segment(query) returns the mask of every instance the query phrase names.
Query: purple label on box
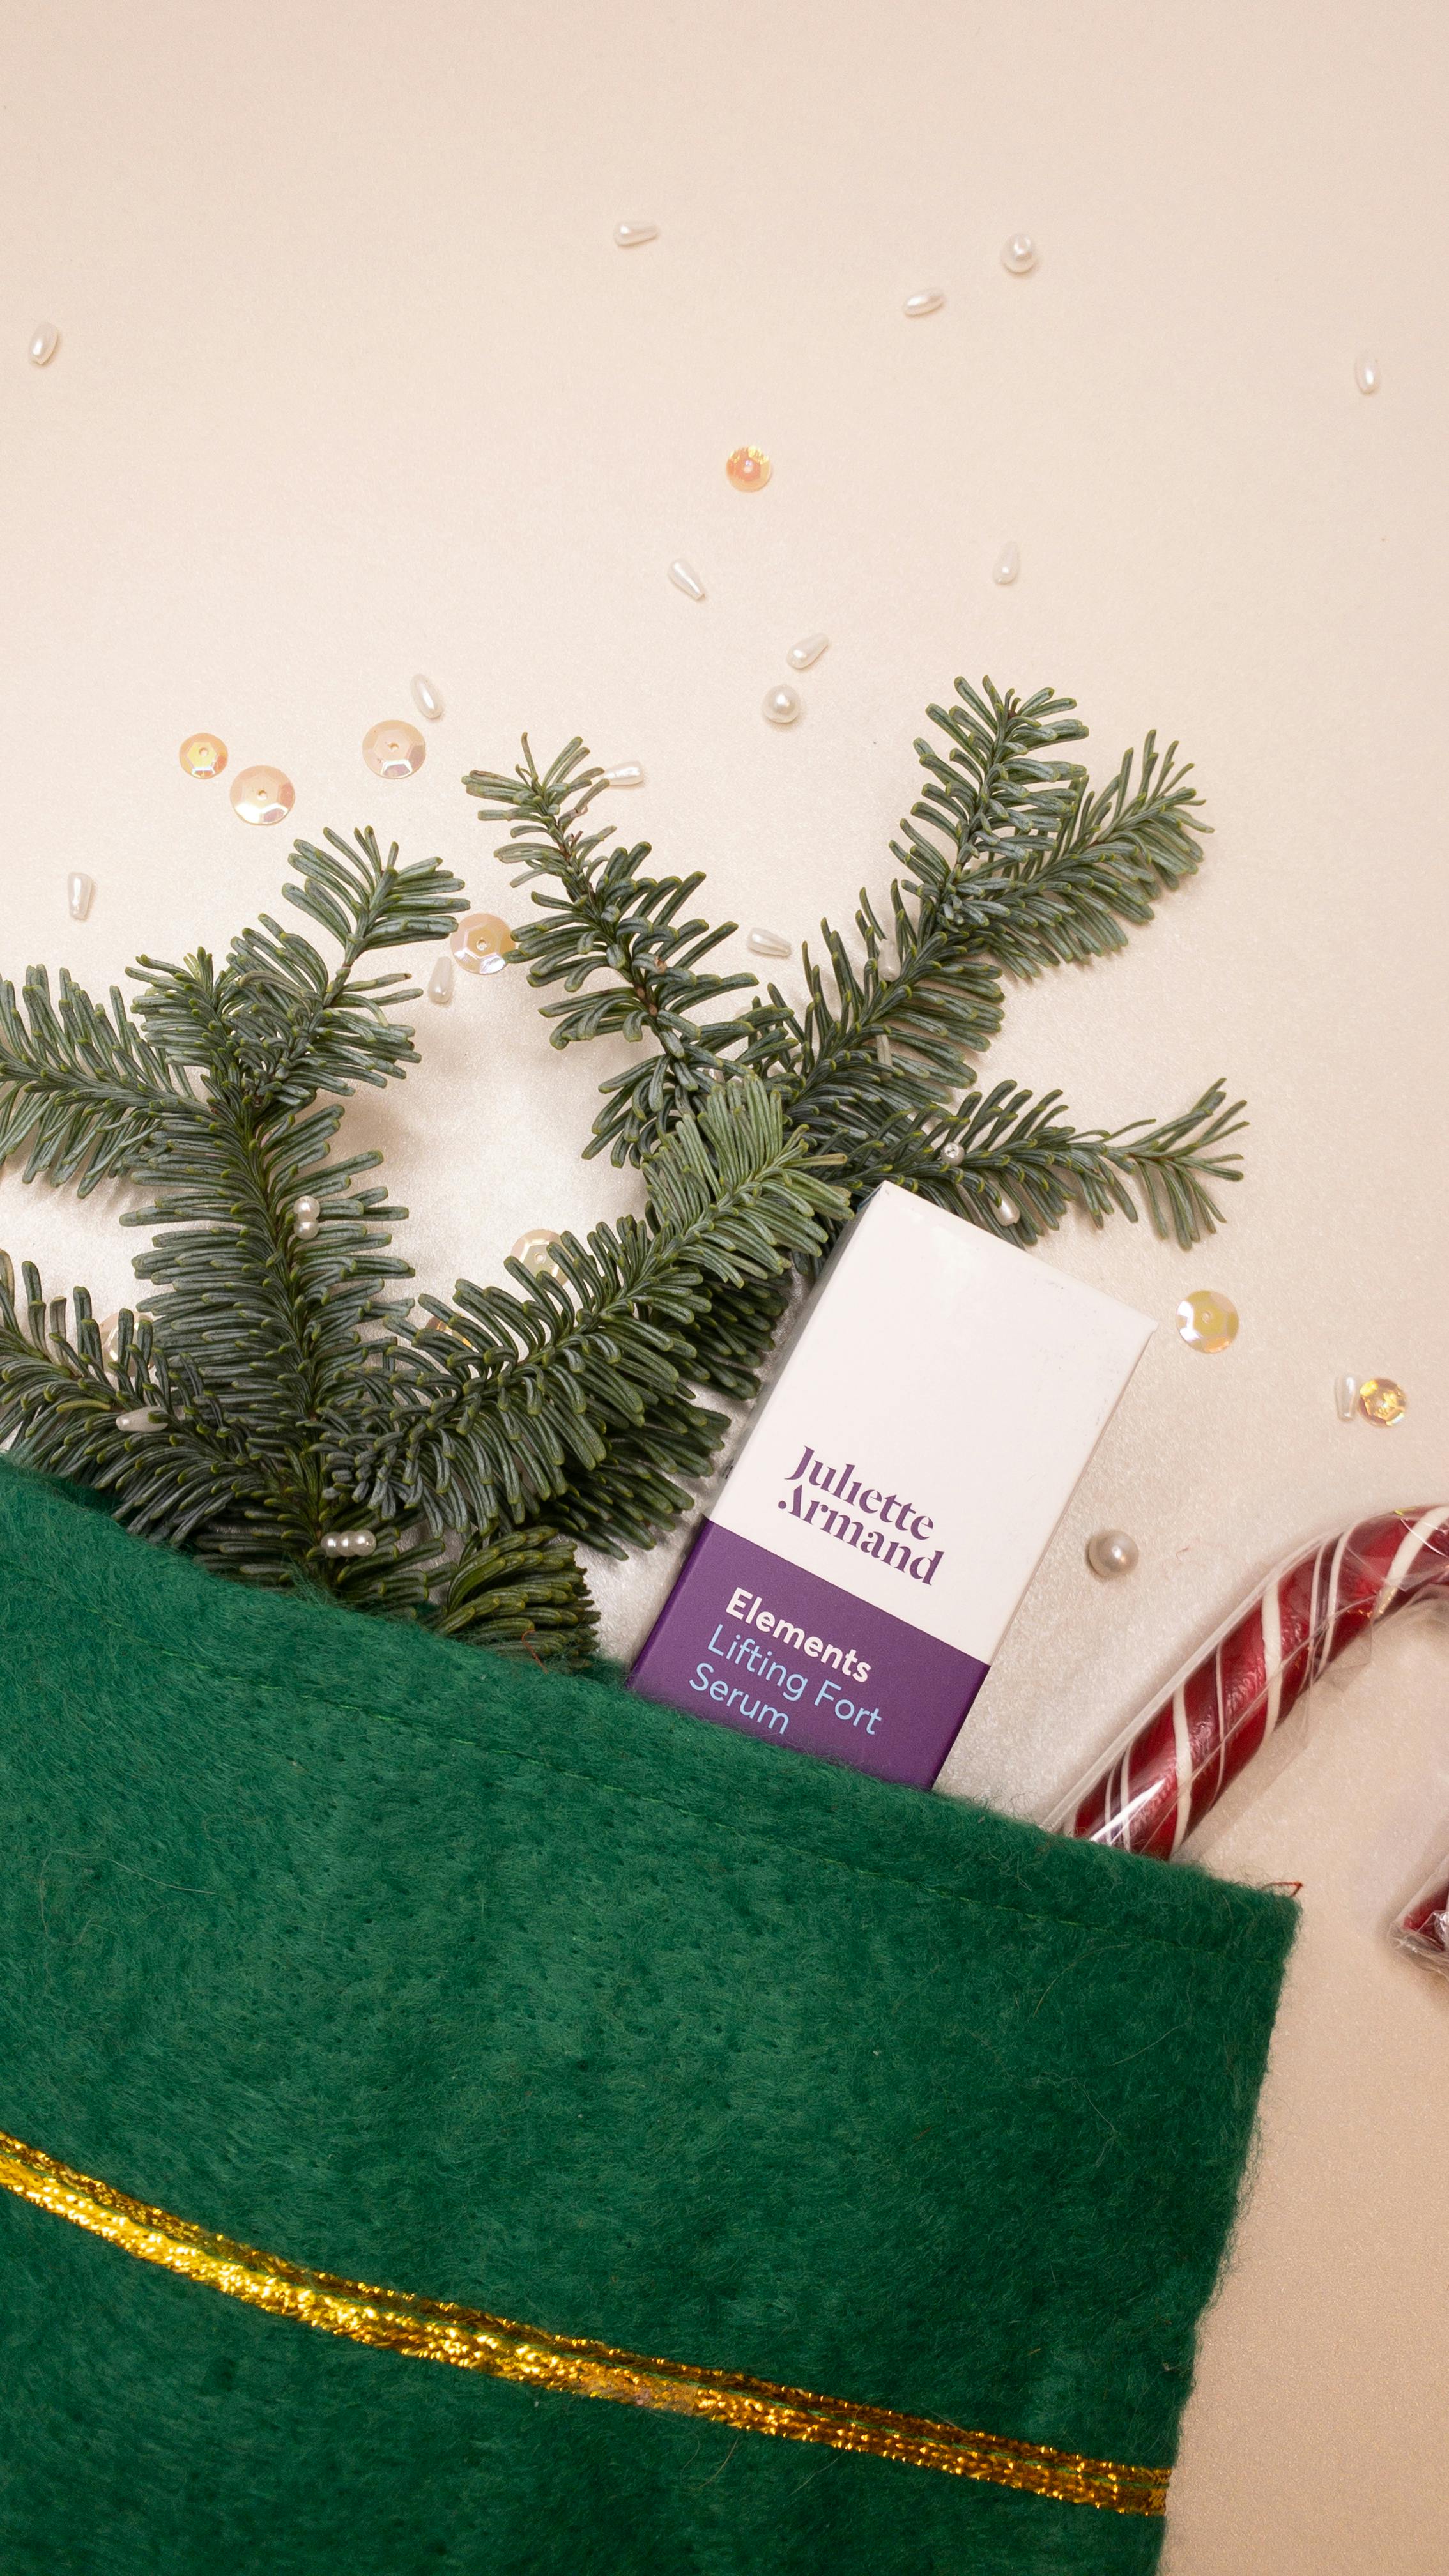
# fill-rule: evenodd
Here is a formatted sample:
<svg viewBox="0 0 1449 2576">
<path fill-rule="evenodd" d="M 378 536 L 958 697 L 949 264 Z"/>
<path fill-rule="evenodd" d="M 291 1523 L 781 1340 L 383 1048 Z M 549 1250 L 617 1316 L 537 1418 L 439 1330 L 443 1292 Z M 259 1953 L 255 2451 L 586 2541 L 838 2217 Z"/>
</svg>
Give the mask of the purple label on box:
<svg viewBox="0 0 1449 2576">
<path fill-rule="evenodd" d="M 909 1785 L 931 1786 L 989 1668 L 984 1663 L 711 1521 L 706 1521 L 629 1679 L 634 1691 L 673 1707 Z"/>
</svg>

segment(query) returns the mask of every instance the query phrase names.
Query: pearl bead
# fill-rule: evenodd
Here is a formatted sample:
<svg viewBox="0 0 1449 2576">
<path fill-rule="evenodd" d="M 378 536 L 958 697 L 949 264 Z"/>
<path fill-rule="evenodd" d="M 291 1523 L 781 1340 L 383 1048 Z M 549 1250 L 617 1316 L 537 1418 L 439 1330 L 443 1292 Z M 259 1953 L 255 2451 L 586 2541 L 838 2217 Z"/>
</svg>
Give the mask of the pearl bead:
<svg viewBox="0 0 1449 2576">
<path fill-rule="evenodd" d="M 502 971 L 516 943 L 511 929 L 497 916 L 481 912 L 464 915 L 456 926 L 449 944 L 453 957 L 467 972 L 490 976 Z"/>
<path fill-rule="evenodd" d="M 940 1158 L 943 1163 L 952 1167 L 959 1166 L 964 1158 L 964 1147 L 958 1138 L 947 1142 L 940 1147 Z"/>
<path fill-rule="evenodd" d="M 1176 1309 L 1176 1323 L 1180 1336 L 1189 1347 L 1208 1354 L 1220 1353 L 1229 1347 L 1239 1331 L 1239 1314 L 1232 1301 L 1219 1291 L 1197 1291 L 1182 1300 Z"/>
<path fill-rule="evenodd" d="M 371 1554 L 377 1546 L 376 1536 L 366 1529 L 346 1532 L 329 1532 L 323 1536 L 321 1543 L 322 1553 L 334 1557 L 357 1557 Z"/>
<path fill-rule="evenodd" d="M 180 747 L 178 760 L 187 774 L 197 779 L 209 779 L 221 773 L 227 762 L 227 746 L 214 734 L 201 733 L 187 738 Z"/>
<path fill-rule="evenodd" d="M 436 722 L 444 714 L 444 702 L 435 684 L 423 674 L 415 674 L 410 681 L 410 690 L 415 705 L 426 720 Z"/>
<path fill-rule="evenodd" d="M 659 238 L 659 225 L 649 221 L 621 221 L 615 225 L 613 238 L 619 247 L 625 248 L 641 246 Z"/>
<path fill-rule="evenodd" d="M 747 938 L 747 948 L 758 955 L 779 958 L 788 958 L 793 953 L 792 942 L 777 932 L 761 926 L 750 928 Z"/>
<path fill-rule="evenodd" d="M 157 1408 L 144 1406 L 118 1414 L 115 1418 L 115 1428 L 124 1434 L 143 1434 L 166 1426 L 167 1416 Z"/>
<path fill-rule="evenodd" d="M 768 692 L 762 704 L 762 712 L 766 720 L 773 725 L 782 727 L 794 724 L 803 713 L 803 703 L 798 692 L 788 684 L 781 684 Z"/>
<path fill-rule="evenodd" d="M 1359 1380 L 1349 1372 L 1338 1376 L 1334 1382 L 1334 1395 L 1337 1414 L 1340 1421 L 1349 1422 L 1354 1418 L 1359 1390 Z"/>
<path fill-rule="evenodd" d="M 908 318 L 921 318 L 943 308 L 946 299 L 944 292 L 938 289 L 929 289 L 914 293 L 905 300 L 903 311 Z"/>
<path fill-rule="evenodd" d="M 1359 354 L 1355 364 L 1355 380 L 1360 392 L 1366 395 L 1373 395 L 1381 388 L 1381 372 L 1378 360 L 1370 354 Z"/>
<path fill-rule="evenodd" d="M 364 737 L 362 747 L 364 760 L 373 773 L 384 779 L 400 779 L 413 776 L 420 769 L 426 756 L 425 741 L 416 728 L 402 720 L 388 720 L 372 727 Z"/>
<path fill-rule="evenodd" d="M 453 997 L 455 976 L 453 956 L 445 950 L 438 958 L 428 979 L 426 994 L 429 1001 L 440 1005 L 450 1003 Z"/>
<path fill-rule="evenodd" d="M 115 1366 L 119 1360 L 120 1340 L 120 1314 L 116 1313 L 100 1321 L 97 1326 L 103 1359 L 108 1366 Z"/>
<path fill-rule="evenodd" d="M 829 637 L 821 632 L 806 637 L 789 648 L 786 655 L 787 662 L 792 669 L 802 671 L 811 667 L 829 648 Z"/>
<path fill-rule="evenodd" d="M 1383 1427 L 1393 1427 L 1403 1419 L 1408 1409 L 1407 1395 L 1401 1385 L 1387 1378 L 1372 1377 L 1364 1380 L 1358 1391 L 1358 1405 L 1365 1418 Z"/>
<path fill-rule="evenodd" d="M 705 586 L 698 575 L 684 559 L 676 559 L 668 566 L 668 578 L 677 588 L 696 601 L 703 601 L 706 596 Z"/>
<path fill-rule="evenodd" d="M 295 791 L 289 779 L 277 769 L 263 765 L 249 768 L 238 774 L 230 792 L 230 801 L 239 818 L 250 825 L 272 825 L 283 821 L 295 802 Z"/>
<path fill-rule="evenodd" d="M 636 788 L 645 785 L 645 771 L 639 762 L 626 762 L 604 770 L 605 783 L 614 788 Z"/>
<path fill-rule="evenodd" d="M 1019 275 L 1029 273 L 1037 264 L 1039 256 L 1037 247 L 1031 236 L 1024 232 L 1018 232 L 1008 239 L 1001 252 L 1002 263 L 1009 273 Z"/>
<path fill-rule="evenodd" d="M 302 1195 L 294 1202 L 293 1213 L 298 1221 L 315 1221 L 320 1215 L 320 1205 L 317 1199 L 309 1195 Z"/>
<path fill-rule="evenodd" d="M 555 1229 L 532 1229 L 520 1236 L 511 1249 L 508 1259 L 518 1262 L 534 1277 L 545 1276 L 561 1282 L 565 1275 L 553 1256 L 552 1247 L 563 1239 Z"/>
<path fill-rule="evenodd" d="M 1020 570 L 1020 549 L 1014 541 L 1006 544 L 1001 550 L 993 564 L 992 571 L 993 582 L 1001 586 L 1008 586 L 1017 580 Z"/>
<path fill-rule="evenodd" d="M 736 448 L 726 460 L 725 469 L 727 479 L 735 489 L 746 492 L 756 492 L 764 488 L 773 475 L 771 460 L 756 446 Z"/>
<path fill-rule="evenodd" d="M 1085 1552 L 1089 1566 L 1100 1578 L 1109 1579 L 1131 1573 L 1139 1563 L 1139 1550 L 1136 1542 L 1128 1533 L 1117 1530 L 1106 1530 L 1095 1533 L 1088 1541 Z"/>
<path fill-rule="evenodd" d="M 36 326 L 29 342 L 27 354 L 31 363 L 39 368 L 49 363 L 58 348 L 60 335 L 55 325 L 47 321 Z"/>
<path fill-rule="evenodd" d="M 88 914 L 95 890 L 94 878 L 84 872 L 76 871 L 67 876 L 67 898 L 69 914 L 76 920 L 84 920 Z"/>
</svg>

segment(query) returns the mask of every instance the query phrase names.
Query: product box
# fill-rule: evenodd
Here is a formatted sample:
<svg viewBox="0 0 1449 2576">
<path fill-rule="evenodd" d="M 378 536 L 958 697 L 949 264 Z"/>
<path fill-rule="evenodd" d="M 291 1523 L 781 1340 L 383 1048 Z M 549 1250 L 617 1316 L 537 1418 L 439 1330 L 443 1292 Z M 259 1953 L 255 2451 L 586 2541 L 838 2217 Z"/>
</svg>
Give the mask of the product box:
<svg viewBox="0 0 1449 2576">
<path fill-rule="evenodd" d="M 778 1742 L 925 1788 L 934 1781 L 1095 1444 L 1154 1328 L 1151 1320 L 914 1195 L 886 1184 L 872 1195 L 837 1246 L 732 1471 L 718 1495 L 629 1679 L 639 1694 Z"/>
</svg>

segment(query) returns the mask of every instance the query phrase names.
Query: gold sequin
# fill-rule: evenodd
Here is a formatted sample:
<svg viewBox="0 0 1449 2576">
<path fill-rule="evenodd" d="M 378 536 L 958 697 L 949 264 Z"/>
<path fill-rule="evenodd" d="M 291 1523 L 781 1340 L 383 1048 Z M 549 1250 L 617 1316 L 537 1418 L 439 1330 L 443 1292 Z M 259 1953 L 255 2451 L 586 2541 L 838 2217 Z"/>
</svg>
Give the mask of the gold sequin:
<svg viewBox="0 0 1449 2576">
<path fill-rule="evenodd" d="M 1357 1399 L 1359 1407 L 1368 1420 L 1385 1427 L 1393 1427 L 1403 1419 L 1408 1409 L 1408 1399 L 1402 1386 L 1390 1379 L 1375 1376 L 1364 1380 L 1358 1390 Z"/>
<path fill-rule="evenodd" d="M 355 2342 L 540 2388 L 716 2421 L 742 2431 L 883 2457 L 914 2466 L 1125 2514 L 1161 2516 L 1171 2471 L 1111 2462 L 722 2371 L 700 2368 L 533 2328 L 482 2312 L 304 2269 L 144 2204 L 0 2132 L 0 2186 L 137 2257 L 256 2307 Z"/>
<path fill-rule="evenodd" d="M 724 465 L 727 479 L 735 489 L 746 492 L 755 492 L 764 488 L 772 476 L 771 459 L 756 446 L 743 446 L 731 452 Z"/>
</svg>

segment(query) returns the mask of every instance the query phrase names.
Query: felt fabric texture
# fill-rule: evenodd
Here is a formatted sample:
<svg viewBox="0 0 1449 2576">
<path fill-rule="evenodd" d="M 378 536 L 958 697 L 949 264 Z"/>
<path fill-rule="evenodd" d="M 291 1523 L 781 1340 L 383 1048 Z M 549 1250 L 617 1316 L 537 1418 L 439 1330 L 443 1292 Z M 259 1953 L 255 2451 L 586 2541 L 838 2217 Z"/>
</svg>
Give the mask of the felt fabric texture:
<svg viewBox="0 0 1449 2576">
<path fill-rule="evenodd" d="M 494 2311 L 549 2329 L 1129 2463 L 1172 2460 L 1200 2314 L 1229 2234 L 1294 1910 L 1281 1899 L 1086 1845 L 769 1746 L 632 1698 L 607 1679 L 567 1679 L 308 1600 L 247 1594 L 136 1540 L 67 1493 L 0 1463 L 0 2128 L 130 2194 L 292 2261 Z M 1163 2524 L 618 2405 L 547 2394 L 337 2341 L 158 2270 L 0 2194 L 0 2565 L 8 2576 L 432 2576 L 579 2576 L 865 2576 L 1143 2576 L 1158 2563 Z"/>
</svg>

